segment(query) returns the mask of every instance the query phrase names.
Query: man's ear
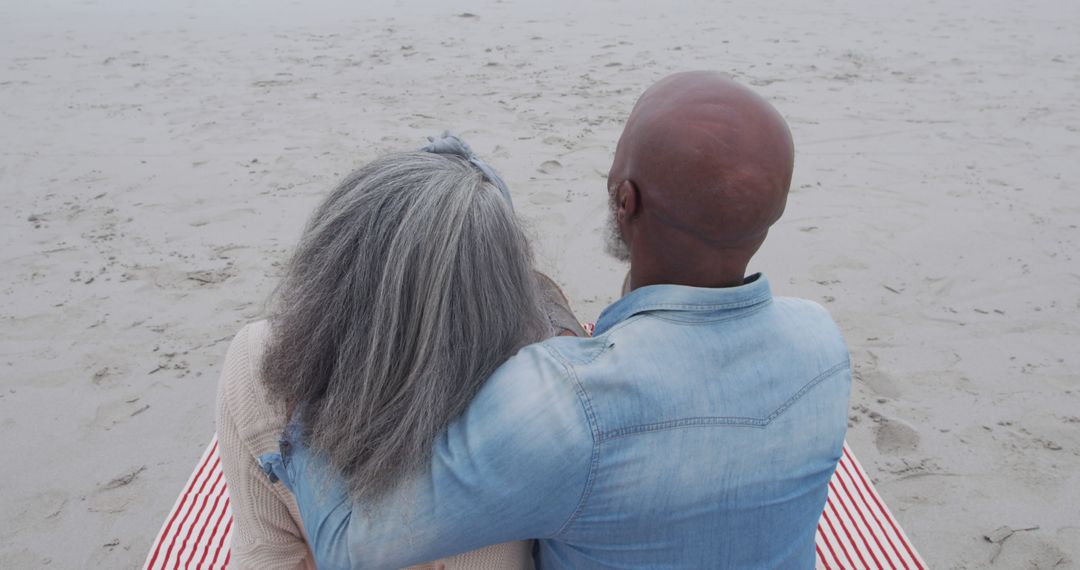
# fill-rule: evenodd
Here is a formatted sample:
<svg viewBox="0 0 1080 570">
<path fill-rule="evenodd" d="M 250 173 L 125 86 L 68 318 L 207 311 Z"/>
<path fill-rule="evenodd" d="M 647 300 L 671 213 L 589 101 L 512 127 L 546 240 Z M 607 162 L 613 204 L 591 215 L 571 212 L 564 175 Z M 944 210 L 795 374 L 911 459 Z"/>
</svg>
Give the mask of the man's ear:
<svg viewBox="0 0 1080 570">
<path fill-rule="evenodd" d="M 636 217 L 640 209 L 640 194 L 635 184 L 629 180 L 624 180 L 616 190 L 616 215 L 620 226 L 622 226 Z"/>
</svg>

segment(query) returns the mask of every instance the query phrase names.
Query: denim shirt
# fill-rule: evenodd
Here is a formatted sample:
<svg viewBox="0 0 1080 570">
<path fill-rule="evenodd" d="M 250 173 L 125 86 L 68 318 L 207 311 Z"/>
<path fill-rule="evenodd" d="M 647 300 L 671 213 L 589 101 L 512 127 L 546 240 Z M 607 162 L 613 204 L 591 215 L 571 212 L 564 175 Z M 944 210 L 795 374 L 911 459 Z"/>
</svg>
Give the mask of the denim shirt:
<svg viewBox="0 0 1080 570">
<path fill-rule="evenodd" d="M 283 453 L 260 458 L 271 479 L 279 479 L 294 493 L 318 568 L 398 568 L 509 540 L 538 539 L 534 552 L 537 568 L 814 568 L 816 527 L 845 437 L 850 380 L 849 354 L 840 333 L 825 309 L 811 301 L 772 297 L 766 277 L 758 274 L 736 288 L 710 289 L 671 285 L 646 286 L 632 292 L 603 311 L 592 338 L 558 337 L 524 348 L 496 371 L 466 410 L 434 443 L 430 465 L 376 501 L 352 501 L 328 464 L 297 441 L 295 426 L 285 434 Z"/>
</svg>

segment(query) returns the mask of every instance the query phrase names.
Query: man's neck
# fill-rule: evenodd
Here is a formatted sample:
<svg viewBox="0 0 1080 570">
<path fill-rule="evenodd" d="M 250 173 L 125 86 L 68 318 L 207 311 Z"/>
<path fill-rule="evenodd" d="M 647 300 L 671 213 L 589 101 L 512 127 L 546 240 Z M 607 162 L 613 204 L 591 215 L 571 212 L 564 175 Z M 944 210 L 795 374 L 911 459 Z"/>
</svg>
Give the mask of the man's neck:
<svg viewBox="0 0 1080 570">
<path fill-rule="evenodd" d="M 630 290 L 652 285 L 668 284 L 707 288 L 727 288 L 741 286 L 745 281 L 746 264 L 737 264 L 733 266 L 725 266 L 721 263 L 704 262 L 675 268 L 662 268 L 650 263 L 638 263 L 632 260 L 630 274 Z"/>
<path fill-rule="evenodd" d="M 645 231 L 638 233 L 630 244 L 631 262 L 631 289 L 652 285 L 669 284 L 708 288 L 727 288 L 743 285 L 748 264 L 764 240 L 764 234 L 758 239 L 727 247 L 712 240 L 704 240 L 697 234 L 674 228 L 667 224 L 653 223 Z"/>
</svg>

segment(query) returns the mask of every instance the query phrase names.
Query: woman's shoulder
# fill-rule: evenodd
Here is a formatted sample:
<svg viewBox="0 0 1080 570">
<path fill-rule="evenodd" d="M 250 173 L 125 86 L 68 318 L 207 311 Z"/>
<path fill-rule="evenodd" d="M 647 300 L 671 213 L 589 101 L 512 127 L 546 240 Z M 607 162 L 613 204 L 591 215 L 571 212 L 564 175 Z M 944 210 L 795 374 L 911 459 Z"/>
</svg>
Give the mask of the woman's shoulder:
<svg viewBox="0 0 1080 570">
<path fill-rule="evenodd" d="M 261 320 L 244 325 L 234 336 L 229 345 L 225 358 L 225 367 L 223 371 L 222 380 L 239 381 L 247 381 L 249 376 L 260 376 L 261 362 L 270 333 L 270 323 L 266 320 Z"/>
<path fill-rule="evenodd" d="M 261 353 L 269 339 L 270 333 L 270 321 L 263 319 L 246 324 L 242 327 L 233 338 L 232 344 L 239 342 L 243 343 L 248 350 L 254 350 Z"/>
<path fill-rule="evenodd" d="M 219 420 L 232 421 L 240 433 L 240 437 L 253 453 L 259 453 L 266 449 L 274 450 L 285 423 L 285 413 L 283 407 L 272 400 L 262 378 L 262 361 L 270 334 L 270 323 L 263 320 L 244 325 L 234 337 L 227 351 L 218 386 L 217 404 Z"/>
</svg>

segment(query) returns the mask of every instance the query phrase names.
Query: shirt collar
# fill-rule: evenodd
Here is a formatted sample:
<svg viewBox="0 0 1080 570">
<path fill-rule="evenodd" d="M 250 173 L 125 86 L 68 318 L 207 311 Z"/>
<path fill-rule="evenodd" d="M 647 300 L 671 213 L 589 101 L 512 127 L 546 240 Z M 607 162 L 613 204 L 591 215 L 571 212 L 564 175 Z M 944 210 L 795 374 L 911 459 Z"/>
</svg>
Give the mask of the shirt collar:
<svg viewBox="0 0 1080 570">
<path fill-rule="evenodd" d="M 746 278 L 743 285 L 725 288 L 704 288 L 670 284 L 652 285 L 636 289 L 606 308 L 597 320 L 594 335 L 601 334 L 620 322 L 640 313 L 657 310 L 694 312 L 744 308 L 769 301 L 772 297 L 770 286 L 764 274 L 758 273 Z"/>
</svg>

